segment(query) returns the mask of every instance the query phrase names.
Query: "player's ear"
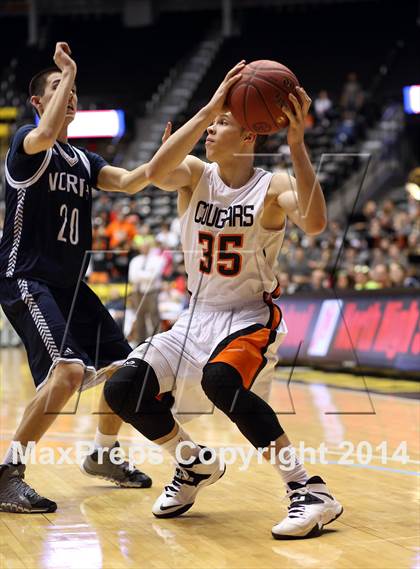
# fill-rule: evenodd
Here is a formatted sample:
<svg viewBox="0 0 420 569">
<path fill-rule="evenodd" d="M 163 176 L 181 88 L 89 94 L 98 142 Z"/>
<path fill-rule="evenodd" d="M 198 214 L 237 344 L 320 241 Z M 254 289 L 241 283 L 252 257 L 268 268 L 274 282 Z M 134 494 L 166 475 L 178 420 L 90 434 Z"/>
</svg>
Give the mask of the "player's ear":
<svg viewBox="0 0 420 569">
<path fill-rule="evenodd" d="M 34 108 L 37 112 L 40 117 L 40 110 L 42 107 L 42 105 L 40 101 L 40 97 L 35 95 L 32 95 L 30 99 L 30 103 Z"/>
<path fill-rule="evenodd" d="M 242 137 L 244 141 L 245 142 L 249 144 L 253 144 L 256 140 L 257 135 L 254 133 L 250 131 L 244 131 L 243 133 L 243 137 Z"/>
</svg>

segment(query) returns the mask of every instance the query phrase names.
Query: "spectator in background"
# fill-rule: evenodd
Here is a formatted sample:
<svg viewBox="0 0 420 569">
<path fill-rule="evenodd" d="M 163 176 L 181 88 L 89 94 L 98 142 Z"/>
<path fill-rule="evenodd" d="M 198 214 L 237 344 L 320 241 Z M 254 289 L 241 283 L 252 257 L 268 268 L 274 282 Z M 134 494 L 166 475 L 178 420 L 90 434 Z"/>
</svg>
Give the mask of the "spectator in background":
<svg viewBox="0 0 420 569">
<path fill-rule="evenodd" d="M 160 240 L 160 233 L 156 237 L 156 245 L 162 258 L 164 262 L 162 273 L 162 278 L 165 280 L 170 280 L 172 276 L 173 272 L 174 261 L 173 254 L 169 247 L 167 245 L 163 245 Z"/>
<path fill-rule="evenodd" d="M 170 231 L 170 225 L 166 222 L 161 224 L 160 231 L 156 234 L 156 239 L 160 244 L 163 249 L 173 250 L 178 247 L 179 243 L 179 239 L 178 235 L 174 232 Z"/>
<path fill-rule="evenodd" d="M 139 255 L 135 256 L 130 262 L 128 272 L 128 282 L 133 285 L 133 296 L 136 313 L 136 317 L 131 332 L 129 336 L 129 340 L 137 344 L 144 342 L 146 338 L 157 333 L 160 326 L 160 320 L 158 302 L 158 296 L 161 289 L 162 279 L 162 274 L 165 264 L 165 260 L 160 253 L 159 249 L 153 248 L 151 242 L 147 240 L 139 247 Z"/>
<path fill-rule="evenodd" d="M 372 288 L 378 288 L 375 286 L 369 286 L 370 280 L 370 274 L 369 267 L 365 265 L 356 265 L 354 268 L 355 290 L 362 290 Z"/>
<path fill-rule="evenodd" d="M 311 269 L 319 268 L 320 264 L 322 251 L 318 245 L 318 241 L 315 236 L 309 235 L 305 235 L 302 239 L 301 244 L 306 252 L 306 258 L 308 266 Z"/>
<path fill-rule="evenodd" d="M 407 268 L 399 263 L 395 262 L 391 262 L 389 268 L 389 273 L 391 284 L 391 286 L 398 287 L 419 287 L 420 285 L 419 281 L 415 278 L 408 275 Z"/>
<path fill-rule="evenodd" d="M 378 264 L 373 268 L 372 273 L 372 281 L 376 283 L 378 288 L 387 288 L 391 286 L 391 282 L 388 269 L 385 264 Z"/>
<path fill-rule="evenodd" d="M 179 218 L 177 215 L 172 221 L 170 225 L 170 232 L 178 236 L 178 242 L 180 242 L 181 230 Z"/>
<path fill-rule="evenodd" d="M 109 248 L 109 241 L 103 231 L 100 218 L 96 218 L 93 225 L 93 237 L 92 246 L 93 252 L 91 256 L 88 274 L 89 278 L 88 279 L 89 283 L 105 283 L 109 282 L 111 273 L 113 268 L 113 256 L 111 253 L 107 252 Z"/>
<path fill-rule="evenodd" d="M 406 279 L 406 272 L 404 267 L 400 264 L 396 262 L 392 262 L 389 269 L 389 273 L 391 284 L 391 286 L 398 287 L 403 287 Z"/>
<path fill-rule="evenodd" d="M 341 106 L 345 111 L 356 112 L 362 107 L 364 100 L 364 95 L 362 87 L 358 80 L 356 72 L 352 72 L 347 75 L 347 80 L 343 87 L 340 102 Z"/>
<path fill-rule="evenodd" d="M 353 223 L 353 228 L 357 231 L 368 231 L 369 225 L 372 220 L 375 219 L 377 211 L 377 207 L 376 203 L 372 200 L 368 200 L 363 206 L 362 211 L 355 214 L 352 221 Z"/>
<path fill-rule="evenodd" d="M 305 251 L 302 247 L 298 246 L 293 253 L 289 254 L 287 260 L 288 268 L 287 272 L 291 275 L 292 281 L 296 286 L 296 290 L 300 290 L 304 289 L 309 282 L 310 278 L 310 270 L 307 263 L 305 255 Z"/>
<path fill-rule="evenodd" d="M 400 248 L 397 243 L 394 242 L 389 245 L 388 252 L 389 261 L 397 263 L 403 265 L 405 268 L 408 264 L 406 254 L 402 252 Z"/>
<path fill-rule="evenodd" d="M 341 120 L 337 126 L 335 138 L 334 140 L 336 148 L 340 149 L 347 145 L 352 145 L 355 141 L 355 115 L 353 111 L 345 110 L 342 115 Z"/>
<path fill-rule="evenodd" d="M 317 268 L 324 270 L 327 274 L 331 274 L 334 268 L 335 256 L 333 253 L 333 249 L 329 248 L 326 248 L 322 250 L 319 263 Z"/>
<path fill-rule="evenodd" d="M 374 248 L 371 252 L 369 263 L 372 268 L 379 264 L 383 264 L 386 262 L 386 258 L 383 252 L 380 248 Z"/>
<path fill-rule="evenodd" d="M 123 332 L 125 314 L 126 310 L 125 301 L 117 287 L 112 287 L 109 292 L 110 299 L 105 305 L 112 317 L 115 321 L 121 330 Z"/>
<path fill-rule="evenodd" d="M 399 211 L 394 215 L 393 222 L 393 226 L 396 240 L 401 248 L 406 248 L 408 244 L 408 237 L 412 231 L 412 224 L 415 220 L 411 220 L 409 214 L 404 211 Z M 420 210 L 419 212 L 419 220 L 420 218 Z"/>
<path fill-rule="evenodd" d="M 137 235 L 133 238 L 133 245 L 138 251 L 143 244 L 147 243 L 151 246 L 155 246 L 155 239 L 152 233 L 149 225 L 145 223 L 140 225 Z"/>
<path fill-rule="evenodd" d="M 108 217 L 112 210 L 113 205 L 113 201 L 110 197 L 103 193 L 99 193 L 93 203 L 93 208 L 95 212 L 105 212 L 107 216 Z"/>
<path fill-rule="evenodd" d="M 324 270 L 320 269 L 316 269 L 312 271 L 310 279 L 310 290 L 315 291 L 313 292 L 319 291 L 330 288 L 327 276 Z"/>
<path fill-rule="evenodd" d="M 356 248 L 350 246 L 344 249 L 344 259 L 340 263 L 340 267 L 350 273 L 354 270 L 354 267 L 359 263 L 358 256 L 358 252 Z"/>
<path fill-rule="evenodd" d="M 132 217 L 130 218 L 122 211 L 118 211 L 115 218 L 105 229 L 105 234 L 109 240 L 109 245 L 110 249 L 128 249 L 132 241 L 137 234 L 137 229 Z"/>
<path fill-rule="evenodd" d="M 342 270 L 338 272 L 335 283 L 334 288 L 337 289 L 342 289 L 346 290 L 354 288 L 354 280 L 352 276 L 347 272 Z"/>
<path fill-rule="evenodd" d="M 368 228 L 368 234 L 366 238 L 369 248 L 378 247 L 381 239 L 383 235 L 382 226 L 381 228 L 380 220 L 376 218 L 372 218 L 370 222 Z"/>
<path fill-rule="evenodd" d="M 408 198 L 408 215 L 412 222 L 417 222 L 417 225 L 418 224 L 420 217 L 420 201 L 416 199 L 411 195 L 409 193 Z M 420 167 L 419 170 L 420 172 Z"/>
<path fill-rule="evenodd" d="M 186 277 L 185 266 L 181 261 L 175 269 L 172 276 L 174 280 L 174 285 L 177 290 L 183 295 L 183 306 L 184 308 L 188 307 L 190 295 L 187 289 L 187 281 Z"/>
<path fill-rule="evenodd" d="M 295 292 L 296 288 L 296 284 L 292 283 L 290 280 L 289 274 L 285 272 L 280 272 L 278 275 L 278 281 L 280 286 L 281 292 L 281 294 L 292 294 Z"/>
<path fill-rule="evenodd" d="M 323 119 L 327 119 L 327 123 L 328 121 L 329 113 L 332 107 L 332 102 L 330 99 L 326 90 L 321 90 L 316 98 L 315 97 L 314 106 L 315 116 L 318 122 L 325 124 Z"/>
<path fill-rule="evenodd" d="M 161 319 L 162 331 L 170 329 L 180 315 L 183 309 L 184 296 L 182 292 L 178 290 L 174 283 L 164 282 L 163 281 L 161 290 L 158 299 Z"/>
</svg>

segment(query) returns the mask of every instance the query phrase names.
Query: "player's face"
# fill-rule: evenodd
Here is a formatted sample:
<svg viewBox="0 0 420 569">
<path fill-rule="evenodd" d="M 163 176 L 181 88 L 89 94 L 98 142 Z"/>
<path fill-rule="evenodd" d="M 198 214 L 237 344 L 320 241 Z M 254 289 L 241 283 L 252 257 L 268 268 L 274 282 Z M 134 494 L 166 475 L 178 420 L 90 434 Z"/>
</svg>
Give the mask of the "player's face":
<svg viewBox="0 0 420 569">
<path fill-rule="evenodd" d="M 247 134 L 234 118 L 231 113 L 227 111 L 218 115 L 207 129 L 207 136 L 205 144 L 206 150 L 206 157 L 213 162 L 244 152 L 244 148 L 247 144 Z"/>
<path fill-rule="evenodd" d="M 58 73 L 51 73 L 47 78 L 44 93 L 39 99 L 42 106 L 41 115 L 45 110 L 52 98 L 61 80 L 61 73 L 57 72 Z M 74 119 L 77 109 L 77 104 L 78 100 L 77 95 L 76 85 L 74 85 L 69 95 L 66 111 L 65 119 L 65 123 L 68 124 Z"/>
</svg>

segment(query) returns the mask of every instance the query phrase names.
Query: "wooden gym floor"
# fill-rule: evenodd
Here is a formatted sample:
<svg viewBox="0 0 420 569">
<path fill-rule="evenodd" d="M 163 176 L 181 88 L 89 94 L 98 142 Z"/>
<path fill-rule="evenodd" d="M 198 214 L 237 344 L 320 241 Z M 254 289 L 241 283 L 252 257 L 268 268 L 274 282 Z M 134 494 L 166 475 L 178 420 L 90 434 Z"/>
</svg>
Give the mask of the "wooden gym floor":
<svg viewBox="0 0 420 569">
<path fill-rule="evenodd" d="M 298 370 L 288 387 L 286 370 L 279 370 L 270 401 L 280 414 L 281 422 L 296 446 L 303 440 L 305 447 L 316 447 L 324 441 L 328 464 L 307 464 L 308 472 L 321 475 L 344 506 L 344 514 L 319 537 L 300 541 L 274 541 L 271 536 L 271 526 L 283 517 L 287 508 L 281 480 L 270 465 L 253 462 L 248 470 L 241 471 L 239 462 L 229 467 L 223 479 L 200 494 L 189 514 L 173 520 L 157 520 L 151 513 L 151 506 L 165 484 L 170 481 L 173 470 L 168 459 L 161 465 L 145 464 L 140 467 L 153 477 L 153 488 L 145 490 L 120 489 L 104 481 L 86 478 L 74 464 L 29 465 L 27 479 L 40 493 L 59 502 L 58 512 L 46 515 L 26 515 L 0 514 L 0 567 L 9 569 L 28 568 L 62 569 L 139 568 L 280 568 L 414 568 L 420 565 L 420 542 L 419 429 L 420 419 L 415 383 L 393 381 L 391 390 L 389 380 L 366 380 L 370 395 L 366 394 L 364 378 Z M 33 389 L 24 354 L 20 349 L 1 349 L 0 406 L 1 453 L 5 450 Z M 95 408 L 99 392 L 98 388 L 82 395 L 77 413 L 59 417 L 41 445 L 54 450 L 92 439 L 95 429 Z M 234 426 L 219 413 L 191 421 L 186 427 L 196 440 L 215 447 L 247 445 Z M 119 439 L 124 447 L 142 441 L 130 427 L 124 426 Z M 394 452 L 403 440 L 407 442 L 408 460 L 403 462 Z M 366 460 L 369 444 L 374 451 L 371 461 Z M 398 396 L 398 392 L 411 394 L 411 398 Z M 350 441 L 345 448 L 338 447 L 342 441 Z"/>
</svg>

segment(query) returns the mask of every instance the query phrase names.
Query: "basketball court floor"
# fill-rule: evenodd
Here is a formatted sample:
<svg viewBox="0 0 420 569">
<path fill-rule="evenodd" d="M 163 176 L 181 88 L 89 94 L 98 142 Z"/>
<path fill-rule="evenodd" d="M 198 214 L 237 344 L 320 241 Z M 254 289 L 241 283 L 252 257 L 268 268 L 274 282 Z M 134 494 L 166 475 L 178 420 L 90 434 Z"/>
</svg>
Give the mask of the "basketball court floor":
<svg viewBox="0 0 420 569">
<path fill-rule="evenodd" d="M 62 459 L 62 464 L 33 464 L 28 467 L 27 479 L 40 493 L 59 502 L 58 512 L 45 515 L 22 515 L 0 514 L 0 568 L 88 569 L 140 567 L 149 568 L 322 568 L 385 568 L 420 568 L 420 491 L 419 478 L 420 450 L 418 389 L 413 382 L 375 379 L 297 369 L 288 383 L 289 370 L 279 369 L 270 402 L 280 414 L 280 421 L 296 446 L 317 448 L 324 442 L 324 450 L 315 457 L 317 464 L 307 464 L 308 472 L 322 476 L 344 507 L 344 514 L 318 537 L 299 541 L 274 541 L 271 536 L 271 527 L 284 516 L 287 506 L 280 477 L 269 464 L 258 464 L 256 456 L 247 469 L 239 458 L 219 482 L 203 491 L 188 514 L 172 520 L 157 520 L 151 513 L 151 506 L 165 484 L 172 479 L 173 468 L 166 457 L 163 464 L 144 464 L 138 466 L 153 477 L 151 489 L 120 489 L 107 482 L 85 477 L 75 464 L 66 464 L 59 449 L 68 449 L 78 442 L 93 440 L 99 388 L 83 394 L 75 414 L 72 406 L 67 407 L 68 414 L 59 417 L 41 444 L 45 462 L 51 454 Z M 33 389 L 24 354 L 20 349 L 1 349 L 0 407 L 1 453 L 5 450 Z M 210 416 L 203 416 L 187 424 L 186 428 L 198 442 L 217 448 L 249 448 L 246 442 L 229 421 L 217 412 Z M 124 426 L 119 439 L 123 446 L 145 443 L 130 427 Z"/>
</svg>

